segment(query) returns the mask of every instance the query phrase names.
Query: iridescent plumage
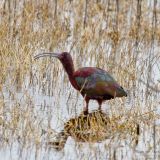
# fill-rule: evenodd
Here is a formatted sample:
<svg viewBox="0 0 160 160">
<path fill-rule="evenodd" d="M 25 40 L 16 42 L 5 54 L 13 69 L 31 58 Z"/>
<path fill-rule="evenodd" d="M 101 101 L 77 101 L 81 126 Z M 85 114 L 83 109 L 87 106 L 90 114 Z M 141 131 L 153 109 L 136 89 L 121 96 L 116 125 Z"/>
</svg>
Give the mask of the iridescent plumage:
<svg viewBox="0 0 160 160">
<path fill-rule="evenodd" d="M 93 67 L 87 67 L 81 68 L 76 71 L 75 72 L 74 67 L 71 55 L 69 53 L 65 52 L 64 52 L 60 54 L 54 53 L 47 53 L 37 54 L 39 55 L 35 56 L 35 59 L 42 57 L 50 56 L 51 57 L 55 57 L 59 59 L 63 65 L 64 68 L 68 75 L 70 81 L 72 85 L 75 89 L 79 90 L 82 95 L 85 99 L 86 103 L 85 111 L 88 111 L 88 106 L 90 98 L 91 99 L 97 100 L 99 104 L 99 109 L 101 109 L 102 102 L 105 100 L 108 100 L 116 97 L 120 97 L 127 96 L 127 94 L 124 90 L 115 80 L 109 73 L 99 68 Z"/>
</svg>

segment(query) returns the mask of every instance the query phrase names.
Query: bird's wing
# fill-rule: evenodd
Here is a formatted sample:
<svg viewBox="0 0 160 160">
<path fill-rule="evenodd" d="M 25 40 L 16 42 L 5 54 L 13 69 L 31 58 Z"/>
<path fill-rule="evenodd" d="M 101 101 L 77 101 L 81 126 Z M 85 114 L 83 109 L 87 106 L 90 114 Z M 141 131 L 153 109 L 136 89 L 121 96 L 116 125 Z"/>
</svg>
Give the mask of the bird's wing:
<svg viewBox="0 0 160 160">
<path fill-rule="evenodd" d="M 75 78 L 76 82 L 81 89 L 82 91 L 91 96 L 98 95 L 107 95 L 107 94 L 111 96 L 115 96 L 115 94 L 121 96 L 119 95 L 124 93 L 120 93 L 122 89 L 119 84 L 115 81 L 116 80 L 105 71 L 101 69 L 92 67 L 85 67 L 80 69 L 76 72 L 75 73 Z"/>
</svg>

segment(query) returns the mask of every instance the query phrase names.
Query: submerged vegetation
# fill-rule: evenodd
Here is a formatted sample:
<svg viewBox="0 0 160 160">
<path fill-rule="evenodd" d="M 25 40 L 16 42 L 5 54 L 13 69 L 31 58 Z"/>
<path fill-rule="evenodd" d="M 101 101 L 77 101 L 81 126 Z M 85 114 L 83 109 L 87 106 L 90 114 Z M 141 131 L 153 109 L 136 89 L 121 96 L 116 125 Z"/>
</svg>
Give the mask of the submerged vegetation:
<svg viewBox="0 0 160 160">
<path fill-rule="evenodd" d="M 1 142 L 0 147 L 0 155 L 7 159 L 11 157 L 15 159 L 19 158 L 24 159 L 53 159 L 59 156 L 65 159 L 85 159 L 92 156 L 92 159 L 123 159 L 125 155 L 127 158 L 156 159 L 160 156 L 160 150 L 158 146 L 160 139 L 159 114 L 160 98 L 160 8 L 160 0 L 112 0 L 78 0 L 47 0 L 32 1 L 30 0 L 14 0 L 10 1 L 4 0 L 0 4 L 0 138 Z M 136 146 L 128 145 L 129 142 L 121 136 L 119 139 L 121 143 L 117 142 L 116 137 L 105 140 L 101 143 L 83 143 L 74 141 L 70 137 L 68 139 L 62 155 L 57 155 L 57 151 L 51 150 L 47 144 L 51 137 L 55 135 L 62 130 L 66 122 L 71 122 L 69 118 L 78 117 L 82 110 L 84 104 L 80 94 L 75 91 L 69 83 L 68 78 L 64 72 L 60 63 L 50 59 L 44 59 L 37 62 L 32 58 L 37 54 L 45 51 L 60 52 L 65 51 L 70 52 L 75 63 L 75 68 L 87 66 L 96 66 L 104 69 L 111 73 L 115 78 L 124 88 L 128 90 L 128 97 L 104 102 L 102 107 L 103 111 L 108 114 L 114 125 L 117 116 L 125 125 L 120 127 L 125 130 L 128 125 L 139 124 L 138 144 Z M 92 101 L 90 111 L 94 109 L 97 104 Z M 121 130 L 117 129 L 117 135 Z"/>
</svg>

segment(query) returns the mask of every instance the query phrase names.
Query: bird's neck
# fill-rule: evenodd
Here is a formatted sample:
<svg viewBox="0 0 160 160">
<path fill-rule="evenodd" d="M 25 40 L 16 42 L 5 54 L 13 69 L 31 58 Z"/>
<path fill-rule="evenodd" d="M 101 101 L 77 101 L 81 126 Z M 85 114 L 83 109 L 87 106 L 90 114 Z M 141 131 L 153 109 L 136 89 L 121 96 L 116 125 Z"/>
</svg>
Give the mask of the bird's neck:
<svg viewBox="0 0 160 160">
<path fill-rule="evenodd" d="M 64 68 L 67 73 L 69 78 L 72 78 L 73 77 L 74 69 L 73 61 L 67 62 L 67 61 L 64 63 L 62 63 Z"/>
<path fill-rule="evenodd" d="M 69 79 L 69 80 L 74 88 L 78 90 L 79 90 L 79 88 L 75 80 L 74 75 L 75 69 L 74 68 L 73 61 L 71 62 L 72 61 L 64 63 L 63 62 L 63 66 L 68 75 Z"/>
</svg>

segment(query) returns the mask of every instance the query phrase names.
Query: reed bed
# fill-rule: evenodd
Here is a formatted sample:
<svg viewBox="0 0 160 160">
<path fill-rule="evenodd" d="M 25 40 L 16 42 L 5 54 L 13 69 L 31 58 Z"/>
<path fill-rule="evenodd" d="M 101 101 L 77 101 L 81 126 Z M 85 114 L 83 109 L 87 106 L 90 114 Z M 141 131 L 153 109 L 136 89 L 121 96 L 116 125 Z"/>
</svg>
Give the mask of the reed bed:
<svg viewBox="0 0 160 160">
<path fill-rule="evenodd" d="M 160 93 L 160 18 L 160 0 L 138 0 L 134 1 L 116 0 L 112 1 L 108 0 L 78 0 L 80 1 L 72 0 L 41 0 L 37 1 L 25 0 L 13 0 L 11 1 L 3 0 L 0 5 L 0 138 L 1 142 L 0 147 L 0 154 L 6 159 L 42 159 L 61 159 L 58 157 L 63 157 L 63 159 L 88 159 L 89 157 L 93 159 L 125 159 L 124 155 L 130 159 L 158 159 L 160 155 L 160 150 L 158 146 L 160 140 L 159 127 L 159 109 L 160 103 L 159 99 Z M 109 117 L 119 117 L 130 122 L 137 122 L 140 126 L 139 141 L 140 145 L 137 148 L 128 146 L 123 138 L 120 139 L 122 143 L 116 143 L 116 140 L 105 141 L 100 144 L 90 144 L 79 143 L 69 139 L 64 151 L 60 153 L 49 149 L 46 143 L 50 137 L 63 128 L 64 123 L 70 119 L 79 115 L 83 108 L 83 98 L 71 86 L 61 64 L 57 61 L 48 58 L 34 61 L 33 57 L 37 54 L 45 51 L 60 52 L 65 51 L 70 52 L 74 60 L 75 68 L 86 66 L 96 66 L 106 70 L 128 91 L 128 97 L 109 101 L 103 104 L 103 110 L 108 113 Z M 97 107 L 94 101 L 90 105 L 90 111 Z"/>
</svg>

